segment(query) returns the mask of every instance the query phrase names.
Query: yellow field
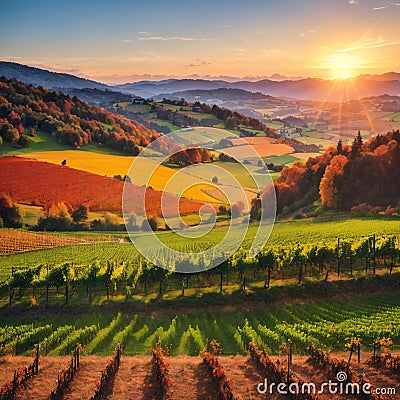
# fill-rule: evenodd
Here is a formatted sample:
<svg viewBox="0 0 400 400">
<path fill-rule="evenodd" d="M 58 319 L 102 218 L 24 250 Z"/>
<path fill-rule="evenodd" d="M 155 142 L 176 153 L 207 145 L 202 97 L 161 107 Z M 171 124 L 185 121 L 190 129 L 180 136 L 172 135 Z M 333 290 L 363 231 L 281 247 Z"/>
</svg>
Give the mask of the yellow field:
<svg viewBox="0 0 400 400">
<path fill-rule="evenodd" d="M 93 173 L 100 175 L 113 176 L 118 174 L 122 176 L 126 175 L 134 158 L 130 156 L 120 156 L 104 154 L 75 150 L 67 150 L 63 151 L 55 151 L 35 152 L 24 155 L 24 157 L 61 165 L 62 160 L 66 160 L 69 167 Z"/>
<path fill-rule="evenodd" d="M 135 158 L 132 156 L 122 156 L 102 154 L 76 150 L 37 152 L 27 154 L 25 157 L 60 165 L 63 160 L 66 160 L 69 167 L 101 175 L 111 176 L 120 175 L 123 177 L 128 174 L 131 165 Z M 129 175 L 133 183 L 140 186 L 144 185 L 151 186 L 154 190 L 164 191 L 167 182 L 174 176 L 179 173 L 179 182 L 187 186 L 194 185 L 194 186 L 186 190 L 184 197 L 201 201 L 206 202 L 221 204 L 220 200 L 215 198 L 208 194 L 210 186 L 204 183 L 204 180 L 186 173 L 163 166 L 158 166 L 156 161 L 149 158 L 142 161 Z M 156 171 L 148 183 L 143 177 L 149 169 L 156 167 Z M 174 192 L 174 185 L 168 187 L 167 192 L 179 195 L 182 193 Z"/>
<path fill-rule="evenodd" d="M 305 162 L 311 157 L 316 157 L 321 155 L 321 153 L 315 153 L 309 152 L 307 153 L 292 153 L 291 155 L 299 159 L 303 162 Z"/>
</svg>

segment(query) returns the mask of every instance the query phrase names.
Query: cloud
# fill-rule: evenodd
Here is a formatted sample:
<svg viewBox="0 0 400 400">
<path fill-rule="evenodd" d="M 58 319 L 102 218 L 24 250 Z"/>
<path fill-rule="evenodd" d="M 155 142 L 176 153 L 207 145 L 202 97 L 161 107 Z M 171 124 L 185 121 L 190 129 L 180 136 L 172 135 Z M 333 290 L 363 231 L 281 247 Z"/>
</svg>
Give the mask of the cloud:
<svg viewBox="0 0 400 400">
<path fill-rule="evenodd" d="M 26 63 L 27 65 L 46 70 L 53 71 L 51 72 L 65 73 L 72 74 L 76 76 L 83 76 L 85 72 L 80 69 L 76 68 L 68 68 L 63 66 L 63 65 L 56 62 L 50 63 L 44 63 L 38 62 L 30 61 Z"/>
<path fill-rule="evenodd" d="M 185 66 L 192 67 L 197 67 L 201 66 L 210 65 L 211 63 L 211 62 L 207 60 L 203 60 L 197 59 L 195 61 L 188 64 Z"/>
<path fill-rule="evenodd" d="M 139 40 L 142 41 L 207 41 L 212 39 L 206 38 L 186 37 L 172 36 L 174 37 L 164 36 L 151 36 L 147 37 L 140 37 Z"/>
<path fill-rule="evenodd" d="M 13 62 L 17 62 L 21 60 L 21 57 L 15 56 L 0 56 L 0 60 L 2 61 Z"/>
<path fill-rule="evenodd" d="M 121 43 L 133 43 L 136 41 L 134 40 L 128 39 L 124 39 L 119 42 Z"/>
<path fill-rule="evenodd" d="M 64 63 L 76 62 L 81 63 L 82 62 L 95 60 L 95 58 L 91 57 L 62 57 L 61 58 L 57 58 L 53 59 L 57 62 L 62 63 Z"/>
<path fill-rule="evenodd" d="M 379 6 L 381 7 L 374 7 L 373 10 L 380 10 L 388 8 L 385 6 Z"/>
<path fill-rule="evenodd" d="M 353 5 L 358 3 L 358 0 L 349 0 L 349 4 Z"/>
<path fill-rule="evenodd" d="M 344 53 L 356 51 L 361 50 L 376 48 L 391 46 L 396 46 L 400 45 L 400 41 L 396 41 L 386 40 L 383 37 L 379 36 L 376 38 L 372 38 L 364 36 L 359 41 L 354 43 L 348 47 L 343 49 L 337 50 L 340 53 Z"/>
<path fill-rule="evenodd" d="M 303 37 L 305 36 L 310 35 L 317 33 L 318 32 L 314 30 L 311 30 L 304 32 L 299 35 Z"/>
<path fill-rule="evenodd" d="M 145 31 L 141 31 L 137 33 L 140 33 L 138 34 L 147 35 L 151 35 L 151 32 Z"/>
<path fill-rule="evenodd" d="M 245 56 L 245 55 L 247 52 L 247 50 L 243 48 L 226 48 L 224 50 L 234 56 L 241 57 Z"/>
</svg>

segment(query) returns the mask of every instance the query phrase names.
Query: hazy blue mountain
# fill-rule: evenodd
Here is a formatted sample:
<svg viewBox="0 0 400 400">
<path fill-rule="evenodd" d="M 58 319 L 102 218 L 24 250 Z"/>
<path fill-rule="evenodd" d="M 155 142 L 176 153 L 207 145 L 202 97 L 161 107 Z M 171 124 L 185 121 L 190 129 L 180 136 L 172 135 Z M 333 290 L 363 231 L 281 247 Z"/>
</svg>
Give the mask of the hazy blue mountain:
<svg viewBox="0 0 400 400">
<path fill-rule="evenodd" d="M 314 78 L 295 80 L 274 81 L 269 79 L 264 79 L 256 82 L 246 81 L 229 82 L 218 80 L 219 81 L 196 79 L 174 79 L 164 80 L 156 82 L 144 81 L 114 86 L 120 90 L 137 94 L 146 97 L 174 94 L 175 96 L 179 92 L 183 92 L 197 90 L 213 90 L 223 88 L 231 88 L 240 89 L 255 93 L 259 92 L 263 94 L 278 97 L 288 97 L 307 100 L 343 101 L 371 96 L 377 96 L 385 94 L 394 95 L 400 94 L 400 80 L 377 80 L 370 78 L 359 77 L 347 80 L 326 80 Z M 387 77 L 394 77 L 392 74 Z"/>
<path fill-rule="evenodd" d="M 346 101 L 366 97 L 384 95 L 400 95 L 400 74 L 393 72 L 380 75 L 364 75 L 346 80 L 328 80 L 312 78 L 293 80 L 284 80 L 280 81 L 268 79 L 264 79 L 256 81 L 244 80 L 233 82 L 221 80 L 193 79 L 170 79 L 158 81 L 143 81 L 110 86 L 90 80 L 77 77 L 73 75 L 52 72 L 11 62 L 0 62 L 0 74 L 10 78 L 15 78 L 29 84 L 38 85 L 51 89 L 73 88 L 80 89 L 86 88 L 118 91 L 144 97 L 177 95 L 177 92 L 185 92 L 189 96 L 194 93 L 187 93 L 187 91 L 214 91 L 218 89 L 239 89 L 249 92 L 253 92 L 256 96 L 265 95 L 277 97 L 288 97 L 305 100 Z M 203 96 L 218 95 L 218 92 L 208 93 L 203 92 Z"/>
</svg>

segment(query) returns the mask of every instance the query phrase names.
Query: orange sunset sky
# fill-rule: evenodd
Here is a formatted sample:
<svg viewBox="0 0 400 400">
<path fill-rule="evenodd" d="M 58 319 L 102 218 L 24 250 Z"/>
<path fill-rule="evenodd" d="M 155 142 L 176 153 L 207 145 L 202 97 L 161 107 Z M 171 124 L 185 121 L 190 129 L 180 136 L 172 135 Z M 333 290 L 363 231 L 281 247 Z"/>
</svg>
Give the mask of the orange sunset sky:
<svg viewBox="0 0 400 400">
<path fill-rule="evenodd" d="M 384 0 L 293 0 L 270 1 L 266 0 L 234 1 L 168 1 L 154 0 L 150 2 L 119 0 L 109 2 L 104 0 L 79 2 L 74 0 L 66 2 L 45 0 L 36 2 L 2 0 L 0 19 L 0 59 L 73 74 L 109 83 L 118 83 L 143 79 L 158 79 L 168 77 L 264 77 L 277 73 L 292 77 L 346 78 L 361 74 L 400 71 L 400 33 L 399 28 L 400 2 Z"/>
</svg>

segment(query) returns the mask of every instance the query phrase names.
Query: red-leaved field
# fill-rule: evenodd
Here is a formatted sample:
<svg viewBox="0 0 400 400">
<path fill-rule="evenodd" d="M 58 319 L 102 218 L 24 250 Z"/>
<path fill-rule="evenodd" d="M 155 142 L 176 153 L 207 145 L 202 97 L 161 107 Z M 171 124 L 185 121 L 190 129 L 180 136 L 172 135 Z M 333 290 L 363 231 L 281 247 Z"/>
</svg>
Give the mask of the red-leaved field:
<svg viewBox="0 0 400 400">
<path fill-rule="evenodd" d="M 0 157 L 0 191 L 10 195 L 14 202 L 48 207 L 52 204 L 63 202 L 74 209 L 83 204 L 89 207 L 90 211 L 103 211 L 122 212 L 122 195 L 124 183 L 112 178 L 98 175 L 64 166 L 26 159 L 22 157 L 10 156 Z M 129 188 L 130 204 L 133 212 L 141 215 L 144 211 L 140 201 L 146 189 L 146 215 L 163 215 L 160 208 L 162 193 L 157 191 L 130 184 Z M 198 212 L 203 203 L 181 198 L 179 204 L 179 209 L 182 214 Z M 164 215 L 174 215 L 176 209 L 167 206 L 174 201 L 165 201 Z M 163 195 L 169 197 L 173 200 L 171 195 L 165 194 Z"/>
</svg>

